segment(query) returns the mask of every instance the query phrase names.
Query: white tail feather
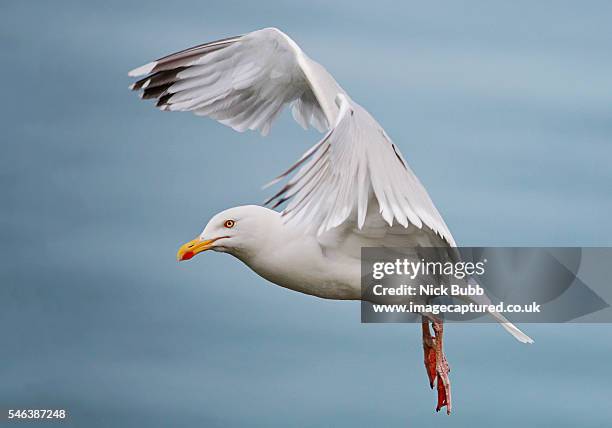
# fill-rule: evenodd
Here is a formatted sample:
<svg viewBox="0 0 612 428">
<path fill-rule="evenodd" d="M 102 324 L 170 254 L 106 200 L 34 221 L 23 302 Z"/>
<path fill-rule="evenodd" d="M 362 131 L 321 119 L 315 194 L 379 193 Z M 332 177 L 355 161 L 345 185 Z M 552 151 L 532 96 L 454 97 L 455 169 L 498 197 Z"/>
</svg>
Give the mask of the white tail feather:
<svg viewBox="0 0 612 428">
<path fill-rule="evenodd" d="M 523 343 L 527 343 L 529 344 L 534 343 L 533 339 L 532 339 L 513 324 L 506 318 L 502 315 L 496 312 L 489 313 L 497 320 L 498 320 L 503 327 L 519 341 Z"/>
</svg>

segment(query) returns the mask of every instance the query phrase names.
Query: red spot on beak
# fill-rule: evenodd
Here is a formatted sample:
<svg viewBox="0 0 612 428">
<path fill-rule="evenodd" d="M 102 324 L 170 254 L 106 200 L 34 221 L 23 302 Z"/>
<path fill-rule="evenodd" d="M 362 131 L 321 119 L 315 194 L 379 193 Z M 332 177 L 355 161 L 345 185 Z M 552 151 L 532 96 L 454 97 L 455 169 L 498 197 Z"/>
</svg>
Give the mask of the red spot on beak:
<svg viewBox="0 0 612 428">
<path fill-rule="evenodd" d="M 187 251 L 182 255 L 181 260 L 182 261 L 191 259 L 195 254 L 191 251 Z"/>
</svg>

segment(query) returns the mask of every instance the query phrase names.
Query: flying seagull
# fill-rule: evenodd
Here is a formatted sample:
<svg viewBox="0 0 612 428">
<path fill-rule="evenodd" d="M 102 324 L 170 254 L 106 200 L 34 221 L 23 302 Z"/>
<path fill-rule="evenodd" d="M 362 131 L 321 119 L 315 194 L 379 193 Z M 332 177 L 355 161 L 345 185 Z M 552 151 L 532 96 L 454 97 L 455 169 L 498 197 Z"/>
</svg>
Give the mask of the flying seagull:
<svg viewBox="0 0 612 428">
<path fill-rule="evenodd" d="M 275 27 L 261 30 L 200 45 L 169 55 L 130 71 L 129 76 L 142 78 L 130 86 L 145 99 L 155 99 L 157 108 L 166 111 L 190 111 L 197 115 L 210 117 L 240 132 L 253 129 L 267 135 L 274 120 L 286 105 L 290 105 L 294 119 L 305 129 L 311 126 L 324 133 L 324 137 L 272 183 L 284 180 L 286 184 L 265 203 L 273 209 L 253 205 L 230 208 L 214 216 L 197 238 L 181 246 L 177 255 L 178 261 L 187 260 L 206 250 L 225 252 L 237 257 L 262 277 L 282 287 L 323 298 L 342 300 L 361 300 L 360 253 L 362 247 L 440 247 L 452 249 L 456 244 L 447 226 L 423 186 L 408 165 L 398 148 L 375 119 L 349 96 L 322 66 L 308 57 L 291 38 Z M 445 406 L 451 414 L 451 392 L 448 366 L 443 350 L 443 324 L 441 319 L 425 313 L 421 318 L 426 371 L 432 388 L 437 384 L 438 398 L 436 411 Z M 532 343 L 531 339 L 499 314 L 492 314 L 519 342 Z M 284 208 L 281 213 L 273 210 L 283 204 Z"/>
</svg>

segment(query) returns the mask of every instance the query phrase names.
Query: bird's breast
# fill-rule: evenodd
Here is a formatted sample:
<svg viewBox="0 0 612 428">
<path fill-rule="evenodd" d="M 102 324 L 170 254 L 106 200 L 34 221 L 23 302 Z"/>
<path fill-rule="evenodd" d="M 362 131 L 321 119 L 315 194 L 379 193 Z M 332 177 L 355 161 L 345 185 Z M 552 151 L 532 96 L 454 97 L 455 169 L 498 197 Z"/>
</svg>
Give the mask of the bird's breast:
<svg viewBox="0 0 612 428">
<path fill-rule="evenodd" d="M 306 238 L 299 241 L 295 241 L 269 251 L 260 253 L 248 260 L 243 260 L 252 270 L 265 279 L 282 287 L 303 293 L 327 299 L 346 300 L 359 300 L 361 295 L 360 274 L 360 263 L 358 259 L 347 258 L 343 259 L 325 256 L 316 240 Z"/>
</svg>

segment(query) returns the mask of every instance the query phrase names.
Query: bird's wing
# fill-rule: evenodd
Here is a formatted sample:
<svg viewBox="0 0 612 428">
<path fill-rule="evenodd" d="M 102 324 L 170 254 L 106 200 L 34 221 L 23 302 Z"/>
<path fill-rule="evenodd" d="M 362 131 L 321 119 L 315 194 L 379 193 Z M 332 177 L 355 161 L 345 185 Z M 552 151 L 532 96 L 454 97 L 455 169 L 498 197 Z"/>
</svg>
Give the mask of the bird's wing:
<svg viewBox="0 0 612 428">
<path fill-rule="evenodd" d="M 201 45 L 170 55 L 132 70 L 130 76 L 146 76 L 134 83 L 130 88 L 142 91 L 142 98 L 157 98 L 157 106 L 163 110 L 188 111 L 215 119 L 239 131 L 250 129 L 267 133 L 274 119 L 286 104 L 291 103 L 294 118 L 304 127 L 311 125 L 321 130 L 328 130 L 327 134 L 279 179 L 283 178 L 300 168 L 284 188 L 270 199 L 278 204 L 289 201 L 283 213 L 287 221 L 302 223 L 320 235 L 342 223 L 354 221 L 364 237 L 371 233 L 366 215 L 376 224 L 381 218 L 389 225 L 401 225 L 395 229 L 401 234 L 410 224 L 420 230 L 435 232 L 450 244 L 455 245 L 450 232 L 421 184 L 383 129 L 364 109 L 350 99 L 329 73 L 320 65 L 306 56 L 293 40 L 277 29 L 268 28 L 246 34 Z M 373 199 L 377 204 L 377 213 L 367 207 Z"/>
<path fill-rule="evenodd" d="M 432 231 L 452 246 L 456 245 L 448 228 L 422 185 L 410 168 L 398 149 L 382 128 L 368 112 L 341 92 L 336 98 L 339 111 L 334 127 L 296 163 L 276 179 L 282 179 L 297 171 L 280 191 L 267 201 L 278 205 L 288 202 L 282 214 L 288 222 L 300 223 L 307 228 L 313 228 L 319 235 L 348 222 L 355 222 L 357 232 L 362 230 L 361 238 L 366 231 L 375 234 L 376 225 L 381 218 L 386 223 L 385 234 L 407 232 L 410 225 L 420 231 Z M 378 212 L 372 212 L 372 204 L 378 208 Z"/>
<path fill-rule="evenodd" d="M 344 92 L 333 78 L 322 66 L 308 58 L 293 40 L 276 28 L 269 28 L 201 45 L 175 53 L 137 68 L 129 72 L 130 77 L 145 76 L 130 86 L 132 90 L 142 90 L 141 97 L 145 99 L 157 99 L 156 106 L 163 110 L 176 111 L 190 111 L 197 115 L 210 117 L 241 132 L 248 129 L 259 130 L 264 136 L 268 133 L 272 123 L 285 105 L 291 103 L 293 116 L 297 122 L 305 128 L 311 125 L 323 133 L 335 121 L 338 109 L 333 102 L 336 94 Z"/>
</svg>

